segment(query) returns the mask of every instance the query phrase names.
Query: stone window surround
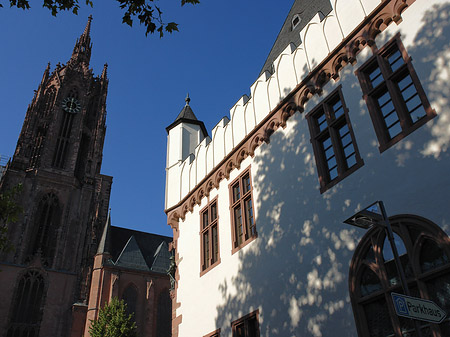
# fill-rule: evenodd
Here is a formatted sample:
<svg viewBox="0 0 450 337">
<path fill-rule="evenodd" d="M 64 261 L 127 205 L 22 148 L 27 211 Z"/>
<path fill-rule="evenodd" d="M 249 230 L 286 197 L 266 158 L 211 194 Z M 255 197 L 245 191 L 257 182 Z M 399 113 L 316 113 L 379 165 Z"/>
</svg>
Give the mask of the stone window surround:
<svg viewBox="0 0 450 337">
<path fill-rule="evenodd" d="M 245 213 L 245 201 L 250 200 L 252 206 L 253 218 L 253 222 L 255 222 L 254 206 L 253 197 L 253 186 L 251 176 L 251 165 L 241 172 L 229 185 L 230 209 L 230 214 L 232 238 L 232 255 L 238 251 L 257 238 L 257 233 L 255 228 L 255 234 L 247 233 L 247 227 L 249 227 Z M 234 208 L 240 207 L 242 211 L 242 223 L 244 234 L 243 232 L 244 239 L 242 243 L 238 244 L 238 239 L 236 235 L 236 230 L 234 212 Z M 239 183 L 241 194 L 240 198 L 236 201 L 233 200 L 233 188 Z M 250 187 L 248 191 L 244 193 L 242 180 L 247 174 L 250 182 Z M 247 237 L 245 240 L 245 235 Z M 253 226 L 256 228 L 256 225 Z"/>
<path fill-rule="evenodd" d="M 210 201 L 200 212 L 200 233 L 199 231 L 200 239 L 200 276 L 204 275 L 207 272 L 212 269 L 216 266 L 221 263 L 220 254 L 220 248 L 219 225 L 218 200 L 217 196 Z M 205 267 L 204 262 L 204 247 L 203 234 L 207 232 L 209 236 L 210 256 L 208 266 Z M 212 229 L 213 226 L 216 226 L 217 230 L 217 260 L 211 264 L 213 251 Z M 208 211 L 208 220 L 209 222 L 207 228 L 203 229 L 203 214 Z M 210 217 L 211 211 L 211 206 L 216 205 L 216 217 L 212 222 Z"/>
<path fill-rule="evenodd" d="M 251 319 L 255 318 L 256 322 L 256 331 L 255 337 L 259 337 L 260 335 L 259 316 L 259 309 L 256 310 L 236 320 L 231 323 L 232 331 L 232 337 L 236 336 L 236 328 L 239 324 L 248 322 Z"/>
<path fill-rule="evenodd" d="M 373 50 L 374 55 L 371 57 L 359 68 L 355 72 L 359 80 L 365 101 L 380 145 L 379 146 L 380 153 L 385 151 L 436 116 L 436 112 L 431 108 L 425 92 L 415 71 L 412 64 L 411 59 L 401 41 L 399 32 L 394 37 L 389 40 L 385 45 L 378 50 Z M 416 122 L 411 122 L 411 118 L 408 111 L 404 105 L 404 100 L 397 88 L 395 75 L 401 73 L 406 73 L 411 77 L 412 81 L 426 114 Z M 380 109 L 376 100 L 377 92 L 380 86 L 385 86 L 385 90 L 390 96 L 401 125 L 402 131 L 391 139 Z M 385 61 L 385 55 L 395 46 L 398 48 L 405 64 L 400 70 L 392 71 Z M 380 69 L 384 80 L 377 88 L 372 89 L 369 78 L 369 71 L 377 67 Z"/>
<path fill-rule="evenodd" d="M 364 163 L 360 155 L 349 117 L 349 111 L 345 103 L 342 91 L 342 85 L 340 85 L 335 89 L 310 112 L 306 116 L 308 123 L 311 136 L 311 141 L 316 162 L 320 185 L 320 193 L 323 193 L 351 174 L 364 165 Z M 319 113 L 324 113 L 326 116 L 326 129 L 334 149 L 334 153 L 337 162 L 338 176 L 331 180 L 328 173 L 329 171 L 319 137 L 325 130 L 321 131 L 317 129 L 315 116 Z M 340 138 L 336 131 L 332 130 L 337 128 L 337 124 L 347 124 L 355 155 L 355 164 L 350 167 L 346 167 L 346 160 Z M 331 119 L 331 105 L 334 100 L 338 100 L 342 103 L 343 113 L 339 118 Z M 341 123 L 344 118 L 345 123 Z"/>
</svg>

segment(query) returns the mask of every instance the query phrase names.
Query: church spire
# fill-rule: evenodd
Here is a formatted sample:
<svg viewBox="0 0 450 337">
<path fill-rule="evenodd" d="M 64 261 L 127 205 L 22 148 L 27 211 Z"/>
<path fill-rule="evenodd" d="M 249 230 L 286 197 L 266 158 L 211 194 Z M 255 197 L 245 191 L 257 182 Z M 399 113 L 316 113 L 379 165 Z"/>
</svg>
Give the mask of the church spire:
<svg viewBox="0 0 450 337">
<path fill-rule="evenodd" d="M 91 45 L 90 32 L 92 17 L 92 15 L 90 15 L 84 31 L 80 37 L 76 42 L 71 58 L 69 62 L 71 64 L 80 63 L 84 63 L 88 66 L 90 60 L 92 44 Z"/>
</svg>

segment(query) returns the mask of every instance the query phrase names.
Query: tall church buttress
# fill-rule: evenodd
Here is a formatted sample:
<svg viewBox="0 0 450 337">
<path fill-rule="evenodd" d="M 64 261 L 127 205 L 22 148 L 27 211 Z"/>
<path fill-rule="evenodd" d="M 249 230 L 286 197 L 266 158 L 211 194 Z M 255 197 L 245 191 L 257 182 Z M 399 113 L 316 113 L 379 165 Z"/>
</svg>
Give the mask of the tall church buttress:
<svg viewBox="0 0 450 337">
<path fill-rule="evenodd" d="M 15 249 L 11 252 L 0 254 L 0 264 L 17 266 L 19 268 L 29 268 L 34 265 L 48 272 L 61 272 L 71 276 L 74 280 L 67 283 L 71 285 L 70 304 L 87 301 L 90 272 L 93 259 L 107 215 L 112 177 L 100 174 L 106 127 L 106 101 L 108 84 L 106 63 L 100 76 L 95 76 L 89 66 L 92 47 L 90 32 L 92 17 L 89 17 L 85 30 L 77 40 L 70 59 L 65 65 L 58 64 L 52 72 L 49 64 L 46 68 L 41 81 L 28 108 L 14 155 L 0 183 L 0 192 L 19 184 L 24 186 L 19 202 L 24 210 L 20 220 L 8 228 L 8 235 Z M 66 335 L 64 330 L 71 319 L 66 317 L 59 323 L 55 323 L 60 334 L 54 330 L 50 335 Z M 0 318 L 0 335 L 2 335 L 2 323 Z M 49 291 L 53 284 L 48 283 Z"/>
</svg>

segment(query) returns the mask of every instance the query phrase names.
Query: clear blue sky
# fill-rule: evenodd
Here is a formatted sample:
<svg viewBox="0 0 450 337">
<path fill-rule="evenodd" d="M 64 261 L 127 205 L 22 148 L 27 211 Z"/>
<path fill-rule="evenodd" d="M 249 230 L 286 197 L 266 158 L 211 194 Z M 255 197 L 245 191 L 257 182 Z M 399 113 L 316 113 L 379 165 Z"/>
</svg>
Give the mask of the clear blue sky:
<svg viewBox="0 0 450 337">
<path fill-rule="evenodd" d="M 114 176 L 110 203 L 113 225 L 171 236 L 172 232 L 165 219 L 164 200 L 166 145 L 167 135 L 165 129 L 176 117 L 183 107 L 186 93 L 190 94 L 192 108 L 198 119 L 203 120 L 208 131 L 224 116 L 229 116 L 229 110 L 243 94 L 249 94 L 249 88 L 256 79 L 294 0 L 228 0 L 224 1 L 202 0 L 200 4 L 181 7 L 179 0 L 159 0 L 166 20 L 179 23 L 180 32 L 160 38 L 156 35 L 145 37 L 144 30 L 137 22 L 132 28 L 121 23 L 122 12 L 115 1 L 94 0 L 94 8 L 82 6 L 77 16 L 67 12 L 60 13 L 55 19 L 48 10 L 39 7 L 43 0 L 33 0 L 29 11 L 6 7 L 0 10 L 0 154 L 12 157 L 27 108 L 40 81 L 47 63 L 51 62 L 52 71 L 58 62 L 65 63 L 69 60 L 75 42 L 84 29 L 89 15 L 93 15 L 91 34 L 93 47 L 90 65 L 96 75 L 100 74 L 104 63 L 108 62 L 109 89 L 107 103 L 107 130 L 103 158 L 102 173 Z"/>
</svg>

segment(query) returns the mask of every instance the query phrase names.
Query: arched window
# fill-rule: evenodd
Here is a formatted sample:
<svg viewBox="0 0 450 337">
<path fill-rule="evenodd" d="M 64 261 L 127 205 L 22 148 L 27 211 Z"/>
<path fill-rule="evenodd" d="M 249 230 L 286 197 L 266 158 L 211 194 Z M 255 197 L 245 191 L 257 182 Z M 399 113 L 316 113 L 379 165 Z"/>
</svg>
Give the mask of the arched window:
<svg viewBox="0 0 450 337">
<path fill-rule="evenodd" d="M 158 297 L 157 312 L 157 331 L 156 336 L 165 336 L 169 337 L 172 336 L 171 332 L 172 324 L 171 326 L 172 308 L 172 302 L 170 296 L 169 290 L 167 289 L 160 293 Z"/>
<path fill-rule="evenodd" d="M 11 315 L 6 337 L 38 337 L 39 335 L 40 324 L 42 316 L 42 312 L 45 293 L 45 284 L 43 276 L 37 270 L 28 270 L 19 280 L 14 295 Z"/>
<path fill-rule="evenodd" d="M 35 228 L 32 239 L 34 240 L 31 247 L 31 254 L 34 255 L 39 251 L 45 266 L 51 267 L 54 259 L 57 236 L 57 229 L 59 228 L 60 218 L 60 209 L 58 200 L 55 194 L 49 193 L 43 197 L 39 204 L 35 220 Z"/>
<path fill-rule="evenodd" d="M 136 311 L 137 301 L 138 295 L 136 287 L 132 284 L 130 284 L 123 292 L 122 297 L 123 301 L 127 304 L 126 313 L 128 315 L 132 314 L 133 315 L 133 319 L 136 320 Z"/>
<path fill-rule="evenodd" d="M 411 320 L 396 315 L 391 296 L 391 292 L 403 293 L 393 257 L 392 251 L 383 228 L 373 227 L 364 236 L 356 249 L 351 264 L 349 281 L 350 295 L 359 337 L 418 336 Z M 393 216 L 390 220 L 394 233 L 395 242 L 410 291 L 412 296 L 432 300 L 445 311 L 450 314 L 450 239 L 437 225 L 423 218 L 415 216 Z M 422 321 L 417 321 L 423 336 L 450 336 L 450 316 L 440 324 L 432 324 Z"/>
<path fill-rule="evenodd" d="M 47 114 L 50 112 L 53 106 L 55 100 L 56 92 L 55 88 L 52 86 L 46 91 L 44 105 L 44 113 Z"/>
</svg>

